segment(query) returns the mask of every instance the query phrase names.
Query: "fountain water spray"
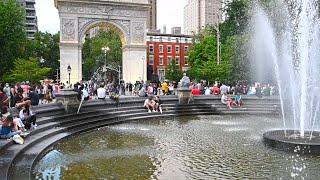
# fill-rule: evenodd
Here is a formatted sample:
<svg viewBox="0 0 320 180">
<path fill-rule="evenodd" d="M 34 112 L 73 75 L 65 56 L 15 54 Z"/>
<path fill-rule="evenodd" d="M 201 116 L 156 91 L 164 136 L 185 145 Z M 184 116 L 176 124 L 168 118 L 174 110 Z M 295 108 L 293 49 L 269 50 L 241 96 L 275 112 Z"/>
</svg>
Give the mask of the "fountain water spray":
<svg viewBox="0 0 320 180">
<path fill-rule="evenodd" d="M 289 125 L 299 131 L 299 135 L 303 138 L 306 132 L 312 133 L 319 123 L 319 98 L 317 98 L 316 93 L 314 90 L 319 85 L 320 75 L 320 55 L 318 52 L 320 48 L 319 37 L 319 18 L 318 3 L 314 0 L 291 0 L 277 4 L 280 6 L 275 9 L 283 8 L 286 10 L 275 16 L 276 12 L 272 12 L 266 13 L 260 5 L 255 5 L 254 14 L 252 19 L 252 23 L 254 31 L 253 36 L 252 46 L 255 59 L 264 59 L 258 62 L 264 64 L 273 63 L 274 69 L 274 76 L 278 85 L 279 93 L 281 104 L 282 115 L 285 132 Z M 275 11 L 274 9 L 269 11 Z"/>
</svg>

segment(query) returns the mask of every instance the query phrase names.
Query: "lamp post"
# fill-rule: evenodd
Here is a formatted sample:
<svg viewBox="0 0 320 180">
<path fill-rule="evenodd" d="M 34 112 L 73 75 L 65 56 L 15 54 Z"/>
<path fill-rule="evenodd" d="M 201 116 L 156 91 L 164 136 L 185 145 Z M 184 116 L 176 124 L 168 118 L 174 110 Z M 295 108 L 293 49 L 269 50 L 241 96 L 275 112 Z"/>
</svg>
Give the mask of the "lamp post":
<svg viewBox="0 0 320 180">
<path fill-rule="evenodd" d="M 142 57 L 143 69 L 142 80 L 145 81 L 144 76 L 145 78 L 145 62 L 146 64 L 145 60 L 146 60 L 145 56 Z"/>
<path fill-rule="evenodd" d="M 104 67 L 105 73 L 105 81 L 107 78 L 107 67 L 106 69 L 107 65 L 107 52 L 110 51 L 110 48 L 107 46 L 103 47 L 100 49 L 104 52 L 105 58 L 105 65 L 104 63 L 105 69 Z"/>
<path fill-rule="evenodd" d="M 71 83 L 70 82 L 71 68 L 71 67 L 72 66 L 68 65 L 67 70 L 69 77 L 69 87 Z"/>
</svg>

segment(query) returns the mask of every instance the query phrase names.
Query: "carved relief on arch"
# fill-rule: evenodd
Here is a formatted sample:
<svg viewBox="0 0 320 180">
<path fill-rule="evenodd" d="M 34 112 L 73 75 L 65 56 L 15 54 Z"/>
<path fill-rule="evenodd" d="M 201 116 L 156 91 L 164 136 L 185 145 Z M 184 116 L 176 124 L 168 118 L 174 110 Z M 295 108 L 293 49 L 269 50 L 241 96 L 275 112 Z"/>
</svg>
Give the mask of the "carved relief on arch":
<svg viewBox="0 0 320 180">
<path fill-rule="evenodd" d="M 146 27 L 145 28 L 145 23 L 143 22 L 132 22 L 132 42 L 135 43 L 144 43 L 144 38 Z"/>
<path fill-rule="evenodd" d="M 61 32 L 62 32 L 61 36 L 62 40 L 67 41 L 76 40 L 76 21 L 75 19 L 63 18 L 61 20 L 61 28 L 62 28 Z"/>
</svg>

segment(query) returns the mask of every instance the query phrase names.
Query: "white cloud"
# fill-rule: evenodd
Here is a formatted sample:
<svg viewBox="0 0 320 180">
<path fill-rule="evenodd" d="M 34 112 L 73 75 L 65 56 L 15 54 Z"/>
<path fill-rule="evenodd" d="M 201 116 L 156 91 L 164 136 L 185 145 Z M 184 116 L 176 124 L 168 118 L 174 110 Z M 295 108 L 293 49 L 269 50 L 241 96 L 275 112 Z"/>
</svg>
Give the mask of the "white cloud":
<svg viewBox="0 0 320 180">
<path fill-rule="evenodd" d="M 187 3 L 187 0 L 158 0 L 158 29 L 162 29 L 165 24 L 167 27 L 167 32 L 170 32 L 170 28 L 174 26 L 183 26 L 183 11 L 184 7 Z M 58 11 L 55 7 L 54 4 L 54 0 L 36 0 L 36 11 L 37 13 L 39 30 L 44 32 L 47 31 L 51 33 L 56 33 L 60 30 L 60 25 Z"/>
</svg>

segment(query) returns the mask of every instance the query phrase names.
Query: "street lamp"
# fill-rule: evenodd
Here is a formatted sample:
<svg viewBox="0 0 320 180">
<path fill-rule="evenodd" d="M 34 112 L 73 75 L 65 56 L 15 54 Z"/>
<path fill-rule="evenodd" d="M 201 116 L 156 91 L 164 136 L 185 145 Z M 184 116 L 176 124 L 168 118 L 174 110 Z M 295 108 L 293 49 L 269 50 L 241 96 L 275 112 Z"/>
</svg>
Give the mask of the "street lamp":
<svg viewBox="0 0 320 180">
<path fill-rule="evenodd" d="M 69 86 L 71 84 L 70 81 L 71 67 L 72 66 L 68 65 L 67 70 L 69 77 Z"/>
<path fill-rule="evenodd" d="M 143 80 L 145 81 L 145 77 L 144 79 L 145 75 L 145 64 L 146 64 L 145 60 L 146 60 L 145 56 L 142 57 L 143 67 L 143 72 L 142 76 L 143 74 L 142 79 Z"/>
<path fill-rule="evenodd" d="M 106 69 L 107 65 L 107 52 L 110 51 L 110 48 L 107 46 L 103 47 L 100 49 L 104 52 L 105 56 L 105 81 L 107 77 L 107 67 Z"/>
</svg>

